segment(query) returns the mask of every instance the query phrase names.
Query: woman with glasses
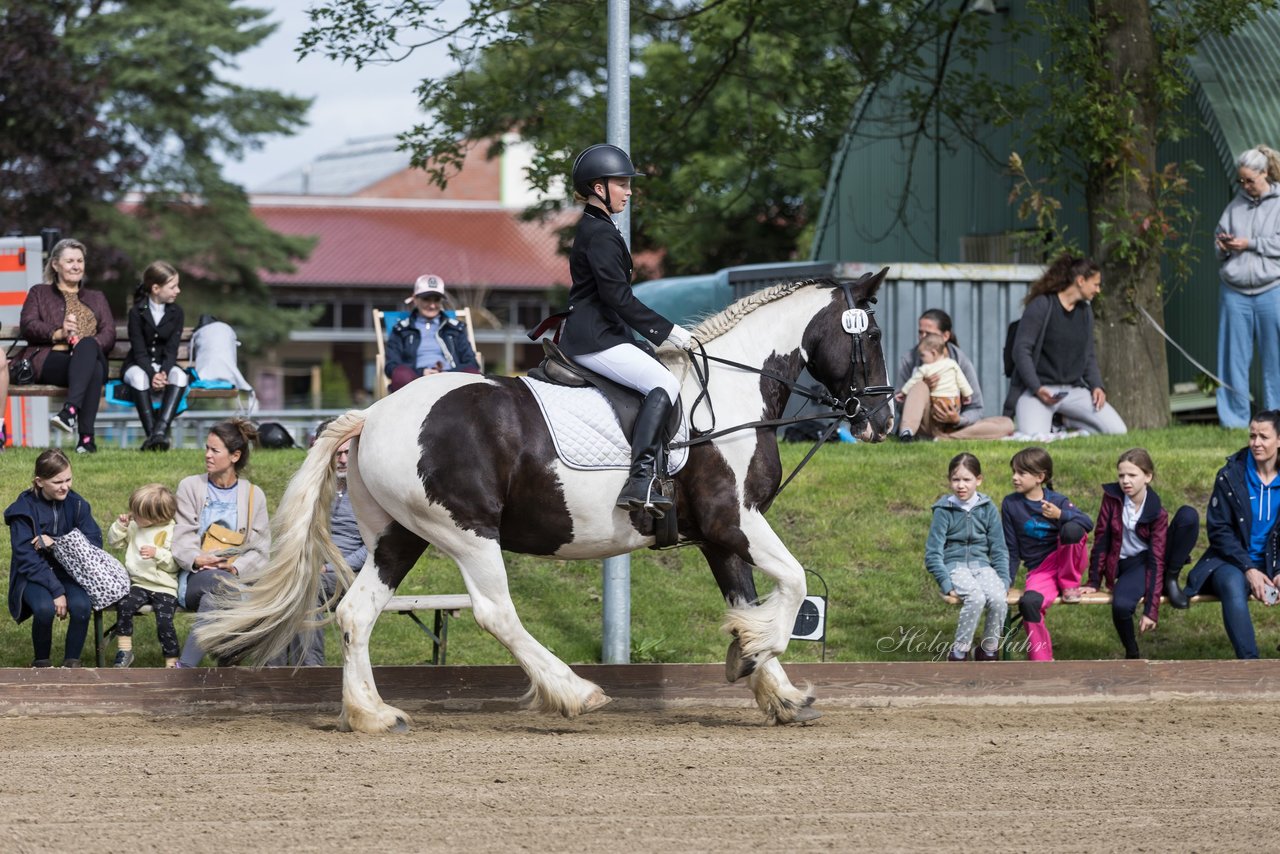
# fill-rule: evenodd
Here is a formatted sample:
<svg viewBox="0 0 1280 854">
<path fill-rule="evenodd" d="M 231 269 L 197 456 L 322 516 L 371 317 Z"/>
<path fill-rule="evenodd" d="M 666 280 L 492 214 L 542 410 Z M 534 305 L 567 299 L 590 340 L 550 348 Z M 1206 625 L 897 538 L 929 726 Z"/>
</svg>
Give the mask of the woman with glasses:
<svg viewBox="0 0 1280 854">
<path fill-rule="evenodd" d="M 952 318 L 942 309 L 930 308 L 921 315 L 918 322 L 918 336 L 922 340 L 928 335 L 938 335 L 945 341 L 948 356 L 956 362 L 973 391 L 967 403 L 958 404 L 949 398 L 931 398 L 930 393 L 933 383 L 928 378 L 912 387 L 910 393 L 897 395 L 900 413 L 897 431 L 900 439 L 910 441 L 926 438 L 951 439 L 997 439 L 1010 435 L 1014 429 L 1013 419 L 1004 416 L 984 417 L 984 401 L 976 370 L 968 356 L 961 350 L 952 328 Z M 918 346 L 913 346 L 903 354 L 898 367 L 896 388 L 902 389 L 922 360 Z"/>
<path fill-rule="evenodd" d="M 449 371 L 480 373 L 479 365 L 468 338 L 465 324 L 444 309 L 445 287 L 442 278 L 434 275 L 422 275 L 416 281 L 413 295 L 404 302 L 415 306 L 409 316 L 394 325 L 387 338 L 385 373 L 389 380 L 389 391 L 394 392 L 418 377 Z"/>
<path fill-rule="evenodd" d="M 1256 338 L 1264 366 L 1273 366 L 1263 371 L 1263 409 L 1273 410 L 1280 407 L 1280 374 L 1272 368 L 1280 362 L 1280 168 L 1280 154 L 1265 145 L 1241 153 L 1236 162 L 1239 190 L 1221 215 L 1215 234 L 1215 249 L 1220 263 L 1220 311 L 1218 333 L 1218 372 L 1223 384 L 1217 391 L 1217 406 L 1220 423 L 1225 427 L 1242 428 L 1249 426 L 1251 405 L 1248 397 L 1249 377 Z"/>
</svg>

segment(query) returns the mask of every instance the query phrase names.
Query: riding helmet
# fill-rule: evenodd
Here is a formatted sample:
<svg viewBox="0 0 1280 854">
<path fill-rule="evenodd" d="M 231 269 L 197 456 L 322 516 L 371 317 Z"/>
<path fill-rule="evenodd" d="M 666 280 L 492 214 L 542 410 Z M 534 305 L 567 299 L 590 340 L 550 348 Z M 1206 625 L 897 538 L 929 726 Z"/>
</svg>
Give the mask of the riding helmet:
<svg viewBox="0 0 1280 854">
<path fill-rule="evenodd" d="M 595 144 L 582 151 L 575 160 L 572 171 L 572 180 L 575 191 L 584 196 L 592 196 L 591 183 L 601 178 L 616 177 L 635 177 L 642 174 L 636 171 L 630 158 L 620 147 L 609 144 Z"/>
</svg>

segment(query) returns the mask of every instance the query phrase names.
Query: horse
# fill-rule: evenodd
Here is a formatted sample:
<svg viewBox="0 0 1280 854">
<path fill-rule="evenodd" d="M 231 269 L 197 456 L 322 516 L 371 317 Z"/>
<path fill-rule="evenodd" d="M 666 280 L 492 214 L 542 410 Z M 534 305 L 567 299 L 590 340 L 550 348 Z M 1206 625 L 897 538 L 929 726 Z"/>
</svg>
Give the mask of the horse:
<svg viewBox="0 0 1280 854">
<path fill-rule="evenodd" d="M 510 598 L 502 550 L 555 559 L 598 559 L 653 545 L 654 537 L 641 512 L 617 508 L 613 502 L 628 473 L 621 470 L 582 471 L 563 465 L 531 391 L 517 378 L 450 373 L 419 379 L 367 409 L 341 415 L 319 436 L 282 497 L 274 518 L 273 555 L 259 579 L 226 590 L 218 608 L 203 615 L 195 630 L 206 651 L 221 658 L 262 663 L 282 653 L 308 620 L 320 619 L 318 571 L 325 562 L 340 570 L 336 615 L 343 642 L 343 703 L 339 726 L 343 731 L 405 732 L 411 723 L 407 714 L 383 702 L 375 687 L 368 649 L 371 627 L 396 589 L 430 543 L 457 563 L 472 601 L 474 620 L 510 650 L 530 680 L 525 706 L 570 717 L 599 709 L 610 700 L 597 685 L 578 676 L 525 629 Z M 860 441 L 881 442 L 891 425 L 892 399 L 873 303 L 888 268 L 851 282 L 819 279 L 779 283 L 742 298 L 692 329 L 699 353 L 663 347 L 656 355 L 678 376 L 693 438 L 685 466 L 674 479 L 679 536 L 702 550 L 728 606 L 723 627 L 731 636 L 725 671 L 730 683 L 745 677 L 760 709 L 773 724 L 803 723 L 819 716 L 812 694 L 791 684 L 780 663 L 806 591 L 804 570 L 763 517 L 781 482 L 781 465 L 774 427 L 804 367 L 835 397 Z M 334 453 L 349 438 L 348 493 L 369 556 L 354 579 L 328 535 L 328 512 L 335 495 Z M 772 579 L 775 588 L 763 599 L 756 594 L 753 567 Z"/>
</svg>

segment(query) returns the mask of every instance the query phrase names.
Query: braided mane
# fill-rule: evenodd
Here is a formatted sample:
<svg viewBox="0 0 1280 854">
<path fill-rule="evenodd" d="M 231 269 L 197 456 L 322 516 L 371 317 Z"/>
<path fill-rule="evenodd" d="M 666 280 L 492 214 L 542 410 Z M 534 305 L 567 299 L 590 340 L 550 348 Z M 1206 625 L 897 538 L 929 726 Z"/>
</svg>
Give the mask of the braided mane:
<svg viewBox="0 0 1280 854">
<path fill-rule="evenodd" d="M 831 279 L 806 279 L 776 284 L 750 294 L 736 301 L 720 312 L 701 321 L 691 332 L 694 338 L 704 344 L 731 330 L 747 315 L 761 307 L 789 295 L 802 288 L 811 285 L 834 285 Z"/>
</svg>

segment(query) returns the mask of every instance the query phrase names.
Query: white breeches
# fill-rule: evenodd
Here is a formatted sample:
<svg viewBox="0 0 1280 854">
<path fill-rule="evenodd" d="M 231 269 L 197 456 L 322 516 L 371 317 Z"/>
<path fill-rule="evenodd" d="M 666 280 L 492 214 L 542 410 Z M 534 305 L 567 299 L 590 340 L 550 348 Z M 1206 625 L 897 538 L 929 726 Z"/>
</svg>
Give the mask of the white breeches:
<svg viewBox="0 0 1280 854">
<path fill-rule="evenodd" d="M 620 344 L 603 351 L 573 357 L 575 361 L 587 368 L 625 386 L 632 388 L 646 395 L 657 387 L 665 390 L 672 404 L 678 399 L 680 388 L 678 381 L 662 364 L 635 345 Z"/>
<path fill-rule="evenodd" d="M 147 373 L 135 364 L 126 370 L 123 379 L 124 383 L 135 390 L 145 390 L 151 387 Z M 189 375 L 183 370 L 175 366 L 167 373 L 167 379 L 169 384 L 179 388 L 186 387 L 189 382 Z M 154 370 L 159 368 L 153 365 Z"/>
</svg>

